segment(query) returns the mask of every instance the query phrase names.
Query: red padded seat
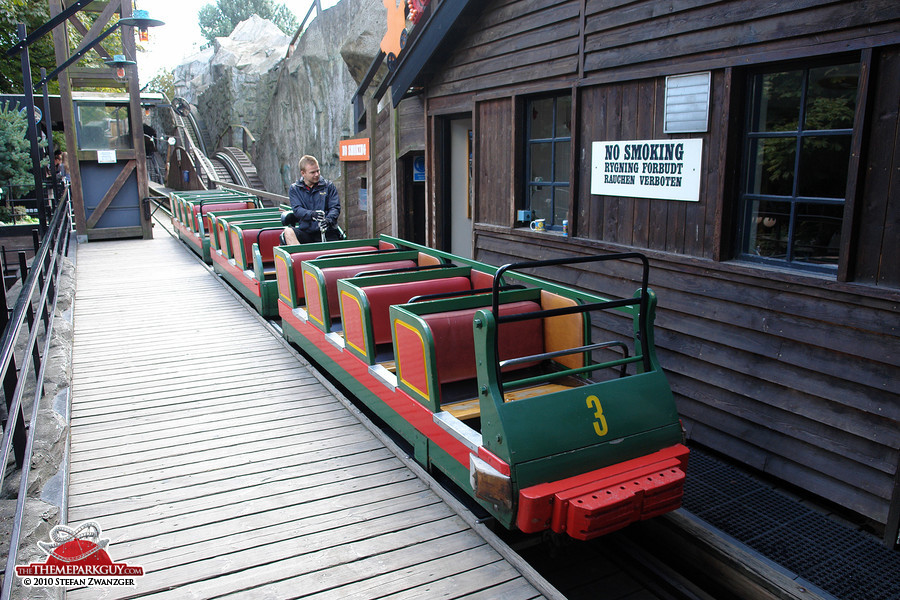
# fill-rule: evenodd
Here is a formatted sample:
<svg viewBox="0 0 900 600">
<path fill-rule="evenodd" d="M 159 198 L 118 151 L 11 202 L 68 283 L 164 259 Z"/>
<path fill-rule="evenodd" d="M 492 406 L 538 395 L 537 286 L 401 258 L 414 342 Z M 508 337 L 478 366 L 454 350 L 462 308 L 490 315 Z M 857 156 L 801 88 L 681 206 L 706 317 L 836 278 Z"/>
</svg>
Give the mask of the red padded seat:
<svg viewBox="0 0 900 600">
<path fill-rule="evenodd" d="M 469 309 L 422 315 L 422 319 L 426 321 L 432 332 L 436 357 L 438 378 L 441 384 L 476 378 L 476 361 L 474 347 L 473 320 L 476 309 Z M 500 360 L 543 353 L 543 319 L 530 319 L 523 321 L 502 324 L 499 333 L 500 346 L 499 350 Z M 522 301 L 500 305 L 500 315 L 518 314 L 540 310 L 540 306 L 534 301 Z M 512 366 L 504 370 L 520 369 L 535 365 L 537 361 Z"/>
<path fill-rule="evenodd" d="M 252 229 L 242 230 L 244 254 L 247 260 L 246 269 L 252 268 L 252 245 L 259 240 L 260 250 L 261 256 L 263 263 L 272 263 L 274 260 L 274 254 L 273 250 L 275 246 L 280 245 L 280 235 L 283 230 L 282 228 L 273 228 L 269 229 Z"/>
<path fill-rule="evenodd" d="M 413 268 L 417 266 L 413 260 L 398 260 L 394 261 L 356 265 L 350 265 L 325 268 L 321 270 L 325 279 L 325 284 L 329 310 L 332 318 L 339 317 L 340 313 L 340 305 L 337 290 L 337 280 L 353 277 L 363 272 L 367 272 L 407 268 Z"/>
<path fill-rule="evenodd" d="M 471 289 L 470 281 L 467 277 L 457 276 L 415 281 L 369 286 L 362 288 L 368 301 L 372 323 L 373 336 L 375 344 L 391 343 L 392 339 L 389 306 L 406 303 L 415 296 L 441 293 L 465 291 Z"/>
<path fill-rule="evenodd" d="M 206 214 L 210 212 L 241 210 L 253 208 L 254 204 L 252 202 L 244 201 L 242 202 L 232 202 L 197 205 L 193 205 L 193 226 L 196 231 L 198 227 L 196 216 L 202 209 L 204 230 L 209 234 L 210 228 L 210 221 Z"/>
<path fill-rule="evenodd" d="M 346 254 L 362 252 L 371 252 L 376 250 L 371 246 L 359 246 L 361 247 L 341 248 L 335 248 L 324 250 L 319 250 L 303 251 L 291 253 L 291 261 L 295 285 L 297 289 L 295 290 L 297 299 L 299 300 L 304 298 L 304 294 L 301 265 L 302 261 L 309 260 L 329 255 L 342 254 Z"/>
</svg>

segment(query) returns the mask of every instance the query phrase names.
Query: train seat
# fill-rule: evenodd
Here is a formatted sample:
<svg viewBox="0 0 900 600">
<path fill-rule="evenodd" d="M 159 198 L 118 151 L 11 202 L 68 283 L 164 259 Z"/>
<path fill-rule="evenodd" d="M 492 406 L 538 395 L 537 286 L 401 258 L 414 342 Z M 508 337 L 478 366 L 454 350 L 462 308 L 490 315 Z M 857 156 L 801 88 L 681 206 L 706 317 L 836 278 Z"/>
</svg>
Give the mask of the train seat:
<svg viewBox="0 0 900 600">
<path fill-rule="evenodd" d="M 325 291 L 331 318 L 340 318 L 340 304 L 337 292 L 337 280 L 354 277 L 363 272 L 413 268 L 417 266 L 413 260 L 395 260 L 378 263 L 371 263 L 328 267 L 321 269 L 324 279 Z"/>
<path fill-rule="evenodd" d="M 377 249 L 373 246 L 356 246 L 358 247 L 339 248 L 335 248 L 324 250 L 316 250 L 293 252 L 290 255 L 290 263 L 293 274 L 293 279 L 295 287 L 294 294 L 298 301 L 303 300 L 305 296 L 303 287 L 302 268 L 302 262 L 305 261 L 332 255 L 368 252 L 373 252 Z M 289 295 L 286 290 L 281 290 L 281 295 L 287 298 Z"/>
<path fill-rule="evenodd" d="M 391 311 L 398 385 L 414 397 L 419 397 L 433 406 L 449 412 L 462 420 L 479 416 L 477 386 L 476 354 L 473 329 L 473 323 L 476 312 L 487 307 L 481 302 L 476 306 L 470 300 L 468 308 L 446 310 L 414 304 L 394 306 Z M 528 319 L 500 325 L 500 360 L 537 355 L 545 352 L 543 319 Z M 501 315 L 523 314 L 540 310 L 538 302 L 531 299 L 512 299 L 499 305 Z M 538 366 L 539 360 L 517 363 L 504 367 L 503 374 L 528 369 Z M 445 306 L 453 306 L 454 299 L 437 301 Z"/>
<path fill-rule="evenodd" d="M 274 261 L 273 248 L 280 244 L 279 236 L 281 232 L 281 228 L 270 227 L 245 229 L 238 227 L 231 227 L 232 249 L 236 265 L 243 270 L 253 269 L 253 260 L 252 247 L 254 243 L 259 243 L 262 261 L 265 268 L 269 266 L 274 274 Z"/>
<path fill-rule="evenodd" d="M 414 281 L 368 286 L 361 288 L 361 293 L 367 298 L 372 326 L 372 335 L 376 345 L 391 343 L 392 338 L 389 309 L 391 305 L 407 303 L 414 296 L 464 291 L 472 289 L 470 278 L 457 276 Z"/>
<path fill-rule="evenodd" d="M 468 309 L 423 315 L 423 320 L 429 325 L 434 341 L 438 381 L 442 385 L 476 378 L 476 360 L 472 325 L 476 309 Z M 521 321 L 501 325 L 499 338 L 500 342 L 499 353 L 500 360 L 543 353 L 543 326 L 541 318 Z M 518 314 L 540 310 L 540 305 L 532 301 L 520 301 L 500 305 L 500 315 Z M 529 362 L 507 367 L 504 372 L 531 367 L 537 362 Z"/>
<path fill-rule="evenodd" d="M 196 204 L 192 206 L 192 219 L 191 227 L 195 233 L 199 231 L 199 227 L 197 217 L 198 214 L 202 214 L 204 231 L 209 233 L 210 229 L 210 221 L 207 213 L 214 211 L 218 212 L 238 210 L 242 210 L 254 207 L 254 203 L 250 201 L 242 201 L 240 202 L 223 202 L 203 204 Z"/>
</svg>

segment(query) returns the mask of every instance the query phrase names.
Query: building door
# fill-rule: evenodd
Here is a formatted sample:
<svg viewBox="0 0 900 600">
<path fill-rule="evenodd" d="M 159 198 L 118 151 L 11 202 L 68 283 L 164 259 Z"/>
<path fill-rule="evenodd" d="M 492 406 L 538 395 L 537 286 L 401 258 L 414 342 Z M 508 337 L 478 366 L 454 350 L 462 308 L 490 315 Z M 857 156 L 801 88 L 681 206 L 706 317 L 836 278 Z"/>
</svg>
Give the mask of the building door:
<svg viewBox="0 0 900 600">
<path fill-rule="evenodd" d="M 473 258 L 473 214 L 474 210 L 472 192 L 471 162 L 472 152 L 472 118 L 454 118 L 446 120 L 443 187 L 444 191 L 444 226 L 450 230 L 444 232 L 443 239 L 449 241 L 449 252 L 467 258 Z"/>
<path fill-rule="evenodd" d="M 425 161 L 424 152 L 412 152 L 401 159 L 400 177 L 401 181 L 399 187 L 401 191 L 399 206 L 399 237 L 420 244 L 426 244 L 425 199 Z"/>
</svg>

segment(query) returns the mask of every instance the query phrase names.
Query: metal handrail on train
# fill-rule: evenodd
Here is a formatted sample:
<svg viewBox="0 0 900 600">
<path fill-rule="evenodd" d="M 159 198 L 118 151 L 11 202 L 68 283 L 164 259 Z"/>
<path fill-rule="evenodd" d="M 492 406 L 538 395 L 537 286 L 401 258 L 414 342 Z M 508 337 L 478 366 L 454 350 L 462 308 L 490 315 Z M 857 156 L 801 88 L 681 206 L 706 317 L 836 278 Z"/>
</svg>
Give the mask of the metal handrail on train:
<svg viewBox="0 0 900 600">
<path fill-rule="evenodd" d="M 418 302 L 459 297 L 464 297 L 490 293 L 493 288 L 475 288 L 477 289 L 464 290 L 449 292 L 427 294 L 415 296 L 409 299 L 408 303 L 410 304 Z M 525 285 L 514 284 L 513 285 L 501 286 L 501 291 L 521 289 L 525 289 Z"/>
<path fill-rule="evenodd" d="M 442 263 L 440 264 L 420 266 L 380 270 L 364 271 L 357 274 L 354 277 L 363 277 L 379 275 L 394 274 L 410 272 L 415 272 L 439 269 L 452 268 L 458 266 L 451 263 Z"/>
<path fill-rule="evenodd" d="M 626 343 L 619 341 L 606 341 L 573 348 L 541 353 L 533 355 L 518 357 L 500 361 L 499 364 L 500 368 L 542 360 L 601 349 L 616 347 L 622 348 L 624 358 L 628 358 L 629 351 Z M 620 378 L 625 376 L 628 362 L 620 365 Z M 591 365 L 593 370 L 599 367 L 596 365 Z M 553 373 L 553 377 L 559 376 L 559 373 Z"/>
<path fill-rule="evenodd" d="M 11 316 L 5 325 L 0 353 L 0 375 L 8 408 L 8 415 L 0 445 L 0 465 L 6 465 L 13 444 L 18 465 L 21 469 L 21 476 L 1 598 L 9 598 L 13 584 L 28 484 L 38 411 L 43 393 L 44 358 L 48 355 L 62 261 L 58 258 L 67 253 L 71 230 L 70 200 L 68 196 L 57 206 L 55 214 L 27 274 L 22 273 L 24 281 Z M 28 370 L 33 367 L 36 382 L 30 423 L 26 437 L 22 401 Z M 17 371 L 14 353 L 17 342 L 27 323 L 29 333 L 22 366 Z M 37 344 L 41 321 L 44 325 L 44 339 L 43 353 Z M 0 312 L 5 317 L 7 313 L 5 286 L 0 286 L 4 306 Z M 5 468 L 0 468 L 0 489 L 4 482 Z M 24 265 L 24 253 L 20 253 L 20 262 Z M 65 506 L 60 517 L 65 520 Z M 36 292 L 40 297 L 34 305 Z M 25 445 L 20 448 L 23 436 Z M 35 312 L 41 313 L 36 319 Z"/>
<path fill-rule="evenodd" d="M 589 364 L 584 367 L 569 369 L 563 372 L 546 374 L 515 381 L 518 383 L 530 383 L 549 380 L 558 377 L 562 374 L 575 374 L 624 365 L 641 360 L 645 373 L 651 370 L 647 316 L 648 300 L 649 260 L 642 254 L 634 252 L 615 254 L 521 262 L 504 265 L 497 270 L 493 284 L 491 312 L 497 325 L 494 329 L 493 340 L 495 355 L 499 357 L 499 325 L 505 323 L 589 312 L 595 310 L 604 310 L 629 306 L 639 306 L 640 315 L 637 334 L 641 348 L 641 353 L 632 357 L 627 357 L 598 364 Z M 505 315 L 499 314 L 499 298 L 502 275 L 511 270 L 586 263 L 629 259 L 638 259 L 642 262 L 641 292 L 639 298 L 602 301 L 568 307 Z M 496 377 L 502 395 L 504 389 L 501 374 L 501 360 L 495 365 Z M 552 352 L 526 357 L 532 360 L 541 360 L 552 357 Z M 581 351 L 588 351 L 586 347 Z"/>
</svg>

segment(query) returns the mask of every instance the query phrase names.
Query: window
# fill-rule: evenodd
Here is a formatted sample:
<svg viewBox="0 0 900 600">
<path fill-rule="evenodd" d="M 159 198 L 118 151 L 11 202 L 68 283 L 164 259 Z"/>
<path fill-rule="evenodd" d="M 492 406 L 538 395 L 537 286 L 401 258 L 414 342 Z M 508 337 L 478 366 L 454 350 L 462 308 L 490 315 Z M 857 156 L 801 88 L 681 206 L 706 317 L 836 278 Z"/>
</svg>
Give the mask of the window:
<svg viewBox="0 0 900 600">
<path fill-rule="evenodd" d="M 128 149 L 133 148 L 133 141 L 130 128 L 129 106 L 127 102 L 99 101 L 77 101 L 76 108 L 76 129 L 78 136 L 78 146 L 80 150 L 95 150 Z"/>
<path fill-rule="evenodd" d="M 546 228 L 562 229 L 564 220 L 568 219 L 570 158 L 571 154 L 571 94 L 531 99 L 526 102 L 526 207 L 531 210 L 533 219 L 546 219 Z"/>
<path fill-rule="evenodd" d="M 835 272 L 838 263 L 854 116 L 856 107 L 859 63 L 848 63 L 752 74 L 749 80 L 748 119 L 745 133 L 743 182 L 740 196 L 741 210 L 738 254 L 740 258 L 806 270 Z"/>
</svg>

